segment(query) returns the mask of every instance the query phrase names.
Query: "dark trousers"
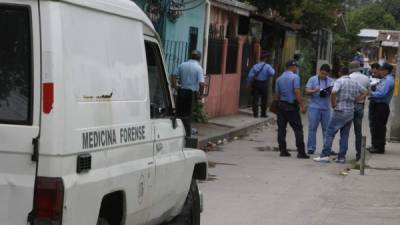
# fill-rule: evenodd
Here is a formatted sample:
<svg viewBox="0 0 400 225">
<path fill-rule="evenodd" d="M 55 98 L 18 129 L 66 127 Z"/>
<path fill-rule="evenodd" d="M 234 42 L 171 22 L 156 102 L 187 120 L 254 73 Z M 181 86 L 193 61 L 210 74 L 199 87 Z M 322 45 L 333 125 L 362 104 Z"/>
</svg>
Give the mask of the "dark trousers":
<svg viewBox="0 0 400 225">
<path fill-rule="evenodd" d="M 370 124 L 371 140 L 372 147 L 378 150 L 378 151 L 385 152 L 386 137 L 386 133 L 387 129 L 386 127 L 388 120 L 390 112 L 390 109 L 388 104 L 384 103 L 379 103 L 371 101 L 369 107 L 369 120 Z"/>
<path fill-rule="evenodd" d="M 305 153 L 305 148 L 303 128 L 299 110 L 297 105 L 283 102 L 279 102 L 279 108 L 277 117 L 278 131 L 278 136 L 279 150 L 282 152 L 287 151 L 286 138 L 286 130 L 288 122 L 292 128 L 295 134 L 297 151 L 301 154 Z"/>
<path fill-rule="evenodd" d="M 197 94 L 191 90 L 183 89 L 179 89 L 178 92 L 176 103 L 176 109 L 177 117 L 181 119 L 185 128 L 187 138 L 191 136 L 191 124 L 193 111 Z"/>
<path fill-rule="evenodd" d="M 253 115 L 256 117 L 260 116 L 259 115 L 258 111 L 259 107 L 259 102 L 261 98 L 261 116 L 266 116 L 267 102 L 267 96 L 268 90 L 267 92 L 268 84 L 267 86 L 268 82 L 266 81 L 255 81 L 252 92 L 252 103 Z"/>
<path fill-rule="evenodd" d="M 354 116 L 353 120 L 355 137 L 356 139 L 355 146 L 357 154 L 357 157 L 360 157 L 361 155 L 362 141 L 362 124 L 364 113 L 364 103 L 356 103 L 355 106 Z"/>
</svg>

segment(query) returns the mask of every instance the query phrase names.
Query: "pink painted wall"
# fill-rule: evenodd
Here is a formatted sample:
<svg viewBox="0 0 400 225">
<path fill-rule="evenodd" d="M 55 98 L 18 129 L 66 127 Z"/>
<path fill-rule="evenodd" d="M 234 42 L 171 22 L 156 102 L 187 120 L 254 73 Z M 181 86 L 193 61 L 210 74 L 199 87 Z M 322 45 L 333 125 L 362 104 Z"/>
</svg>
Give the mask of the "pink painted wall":
<svg viewBox="0 0 400 225">
<path fill-rule="evenodd" d="M 242 58 L 243 44 L 245 40 L 245 37 L 239 37 L 238 54 L 236 66 L 236 73 L 232 74 L 226 74 L 226 64 L 228 45 L 228 39 L 225 39 L 224 43 L 222 65 L 222 73 L 217 75 L 210 75 L 210 79 L 209 94 L 205 102 L 205 109 L 210 117 L 215 117 L 229 115 L 238 113 L 239 109 L 240 85 L 240 80 L 242 65 L 241 66 Z"/>
</svg>

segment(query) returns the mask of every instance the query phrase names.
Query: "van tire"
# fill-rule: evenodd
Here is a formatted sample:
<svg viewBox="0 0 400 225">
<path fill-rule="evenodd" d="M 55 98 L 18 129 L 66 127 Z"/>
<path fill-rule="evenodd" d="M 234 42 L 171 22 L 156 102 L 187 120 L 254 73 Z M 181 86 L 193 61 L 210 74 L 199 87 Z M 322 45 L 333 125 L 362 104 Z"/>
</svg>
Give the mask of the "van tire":
<svg viewBox="0 0 400 225">
<path fill-rule="evenodd" d="M 110 224 L 107 220 L 103 218 L 99 218 L 97 222 L 97 225 L 110 225 Z"/>
<path fill-rule="evenodd" d="M 184 205 L 181 212 L 174 220 L 167 224 L 170 225 L 200 225 L 200 197 L 198 188 L 196 180 L 193 179 Z"/>
</svg>

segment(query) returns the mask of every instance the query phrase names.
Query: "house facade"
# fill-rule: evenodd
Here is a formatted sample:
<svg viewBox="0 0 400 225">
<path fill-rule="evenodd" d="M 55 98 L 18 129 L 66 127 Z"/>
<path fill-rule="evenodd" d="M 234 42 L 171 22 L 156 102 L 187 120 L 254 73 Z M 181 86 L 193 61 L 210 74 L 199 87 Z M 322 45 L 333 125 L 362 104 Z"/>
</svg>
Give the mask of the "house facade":
<svg viewBox="0 0 400 225">
<path fill-rule="evenodd" d="M 241 18 L 248 18 L 251 12 L 257 10 L 254 6 L 234 0 L 211 0 L 211 9 L 209 26 L 207 63 L 206 72 L 209 82 L 209 88 L 208 95 L 205 100 L 205 109 L 211 118 L 225 115 L 236 114 L 239 110 L 239 103 L 240 95 L 243 58 L 243 47 L 249 37 L 239 32 Z"/>
<path fill-rule="evenodd" d="M 164 51 L 164 54 L 169 74 L 174 73 L 179 64 L 187 60 L 191 51 L 196 49 L 203 53 L 204 47 L 204 37 L 205 23 L 207 12 L 206 1 L 204 0 L 181 1 L 171 0 L 133 0 L 149 17 L 153 23 L 161 38 Z"/>
</svg>

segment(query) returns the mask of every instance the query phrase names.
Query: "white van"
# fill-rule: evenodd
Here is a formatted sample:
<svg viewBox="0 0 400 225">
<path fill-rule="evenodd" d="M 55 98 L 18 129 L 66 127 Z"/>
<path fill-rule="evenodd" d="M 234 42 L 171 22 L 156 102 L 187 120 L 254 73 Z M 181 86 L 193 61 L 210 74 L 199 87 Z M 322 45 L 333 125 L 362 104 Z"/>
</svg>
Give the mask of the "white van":
<svg viewBox="0 0 400 225">
<path fill-rule="evenodd" d="M 113 225 L 160 224 L 175 219 L 180 224 L 198 225 L 200 221 L 201 196 L 197 188 L 196 180 L 207 179 L 207 162 L 203 151 L 185 148 L 184 129 L 180 120 L 176 120 L 173 114 L 174 105 L 171 97 L 157 35 L 151 23 L 139 8 L 129 0 L 0 0 L 0 225 Z"/>
</svg>

